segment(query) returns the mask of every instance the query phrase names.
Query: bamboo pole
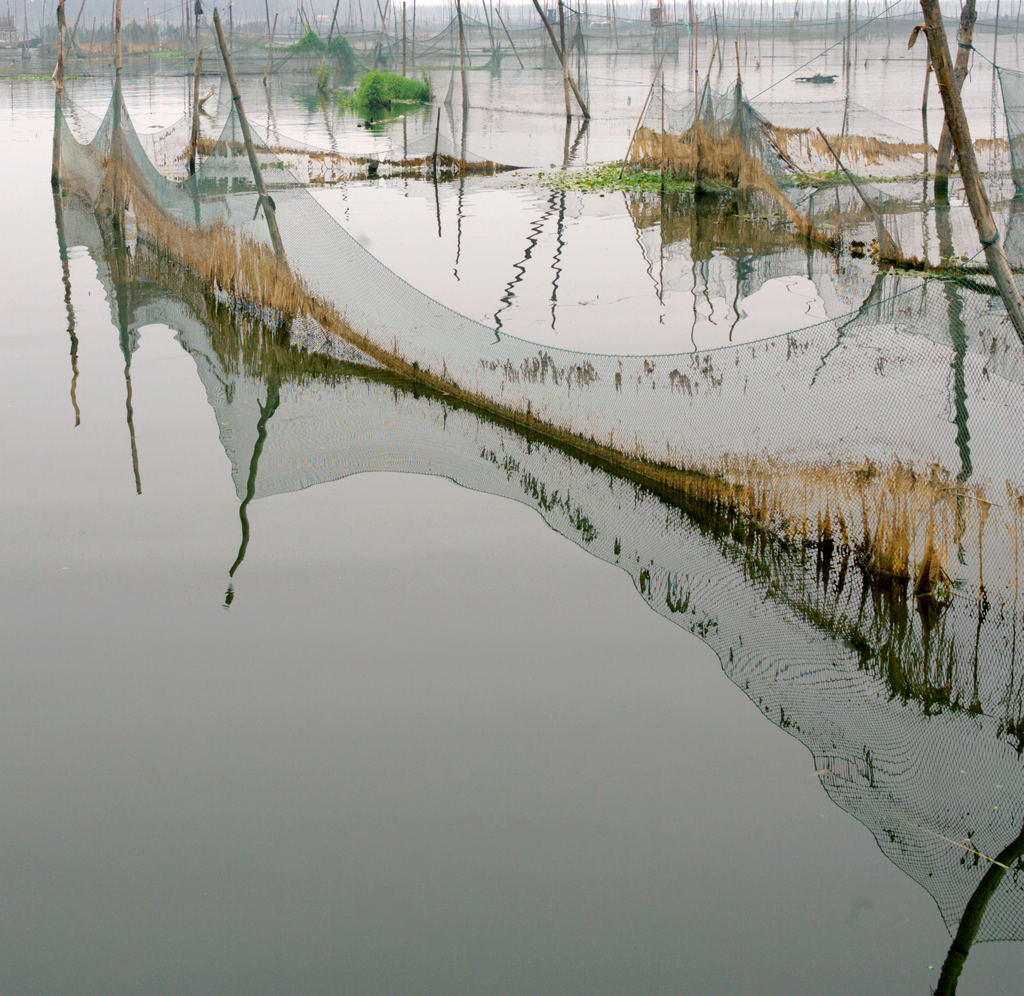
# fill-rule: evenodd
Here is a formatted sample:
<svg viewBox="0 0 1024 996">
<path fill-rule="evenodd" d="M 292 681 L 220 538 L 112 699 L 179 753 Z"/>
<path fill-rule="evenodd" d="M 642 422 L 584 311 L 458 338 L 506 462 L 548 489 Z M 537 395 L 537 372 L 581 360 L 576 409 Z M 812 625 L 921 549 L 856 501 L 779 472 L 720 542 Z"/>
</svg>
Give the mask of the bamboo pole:
<svg viewBox="0 0 1024 996">
<path fill-rule="evenodd" d="M 498 19 L 502 26 L 509 41 L 513 51 L 520 65 L 520 68 L 524 68 L 524 64 L 518 52 L 503 18 L 499 6 L 495 11 Z"/>
<path fill-rule="evenodd" d="M 954 67 L 954 84 L 959 94 L 967 75 L 974 27 L 977 17 L 975 0 L 965 0 L 961 16 L 958 35 L 958 49 Z M 944 119 L 937 152 L 934 187 L 934 196 L 938 199 L 948 199 L 948 186 L 953 144 L 948 124 Z"/>
<path fill-rule="evenodd" d="M 628 145 L 625 157 L 620 168 L 619 179 L 623 176 L 625 166 L 637 134 L 642 123 L 645 114 L 661 72 L 662 64 L 667 53 L 664 50 L 639 115 Z"/>
<path fill-rule="evenodd" d="M 330 25 L 327 40 L 319 69 L 317 75 L 317 89 L 324 92 L 328 87 L 329 72 L 326 71 L 326 65 L 329 53 L 329 47 L 332 40 L 338 9 L 340 5 L 340 0 L 336 0 Z"/>
<path fill-rule="evenodd" d="M 115 0 L 114 17 L 114 44 L 115 66 L 115 78 L 117 83 L 120 83 L 122 67 L 122 47 L 121 28 L 122 20 L 121 15 L 122 9 L 121 0 Z"/>
<path fill-rule="evenodd" d="M 192 119 L 188 166 L 190 177 L 195 174 L 199 129 L 200 102 L 199 98 L 200 80 L 202 61 L 202 49 L 200 48 L 197 53 L 194 70 Z"/>
<path fill-rule="evenodd" d="M 545 27 L 557 57 L 562 60 L 562 54 L 553 30 L 538 0 L 531 0 Z M 580 92 L 576 83 L 570 71 L 568 78 L 569 84 L 585 118 L 590 118 L 589 109 Z"/>
<path fill-rule="evenodd" d="M 278 19 L 278 12 L 275 12 L 273 23 L 270 32 L 268 48 L 264 74 L 263 77 L 263 84 L 265 88 L 268 86 L 268 80 L 271 63 L 271 59 L 276 31 L 276 26 Z"/>
<path fill-rule="evenodd" d="M 901 258 L 901 251 L 888 231 L 881 216 L 874 205 L 863 191 L 853 174 L 849 172 L 821 129 L 817 130 L 829 151 L 866 206 L 875 223 L 879 239 L 879 254 L 884 259 L 894 261 Z"/>
<path fill-rule="evenodd" d="M 58 57 L 55 76 L 56 89 L 55 94 L 55 110 L 51 168 L 51 184 L 56 188 L 59 184 L 61 154 L 62 114 L 62 102 L 64 91 L 65 69 L 66 22 L 65 9 L 65 0 L 58 0 L 57 9 L 57 20 L 59 40 Z"/>
<path fill-rule="evenodd" d="M 218 10 L 215 6 L 213 17 L 216 34 L 237 115 L 260 203 L 263 207 L 273 248 L 278 258 L 283 260 L 285 255 L 280 233 L 277 223 L 274 202 L 267 194 L 253 144 L 252 137 L 240 94 L 230 55 L 228 51 Z"/>
<path fill-rule="evenodd" d="M 468 106 L 468 89 L 466 73 L 466 57 L 461 0 L 455 0 L 458 29 L 460 70 L 463 108 Z"/>
<path fill-rule="evenodd" d="M 969 128 L 960 95 L 954 84 L 945 29 L 937 0 L 920 0 L 925 19 L 929 49 L 954 147 L 959 162 L 966 195 L 985 254 L 988 265 L 1018 336 L 1024 346 L 1024 304 L 1005 255 L 1000 235 L 992 216 L 987 194 L 981 180 Z"/>
<path fill-rule="evenodd" d="M 433 166 L 432 171 L 434 180 L 436 185 L 438 174 L 438 157 L 439 133 L 441 114 L 441 110 L 438 106 L 435 130 L 435 138 L 433 156 Z"/>
<path fill-rule="evenodd" d="M 566 49 L 564 4 L 563 0 L 558 0 L 559 29 L 561 53 L 561 58 L 565 111 L 567 119 L 571 118 L 571 113 L 570 90 L 568 80 L 568 67 Z"/>
</svg>

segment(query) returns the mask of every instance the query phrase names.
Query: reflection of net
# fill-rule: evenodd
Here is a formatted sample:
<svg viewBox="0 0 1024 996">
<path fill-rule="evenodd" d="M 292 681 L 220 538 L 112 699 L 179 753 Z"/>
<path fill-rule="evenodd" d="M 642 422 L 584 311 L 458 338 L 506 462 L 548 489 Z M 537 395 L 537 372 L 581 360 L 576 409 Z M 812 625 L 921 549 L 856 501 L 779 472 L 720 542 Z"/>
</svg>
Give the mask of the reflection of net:
<svg viewBox="0 0 1024 996">
<path fill-rule="evenodd" d="M 444 474 L 467 486 L 523 501 L 585 550 L 628 571 L 651 608 L 713 646 L 726 672 L 767 717 L 807 745 L 829 797 L 869 827 L 885 854 L 933 895 L 947 924 L 953 929 L 989 864 L 972 850 L 995 856 L 1019 831 L 1020 758 L 1000 733 L 1021 709 L 1019 681 L 1006 627 L 991 612 L 979 623 L 975 603 L 960 599 L 937 618 L 866 585 L 850 554 L 826 556 L 789 550 L 699 501 L 667 502 L 629 480 L 435 394 L 421 392 L 350 350 L 313 351 L 333 343 L 307 322 L 295 322 L 285 338 L 237 318 L 196 280 L 181 280 L 163 255 L 140 247 L 131 265 L 132 283 L 118 286 L 103 264 L 109 249 L 95 232 L 95 220 L 69 203 L 71 240 L 91 246 L 119 320 L 137 329 L 155 322 L 171 326 L 196 362 L 243 500 L 286 492 L 370 470 Z M 1013 867 L 987 906 L 979 938 L 1020 939 L 1024 907 L 1019 868 Z M 270 390 L 281 403 L 272 419 L 265 418 Z"/>
<path fill-rule="evenodd" d="M 117 99 L 91 145 L 80 146 L 65 132 L 62 142 L 65 178 L 97 205 L 125 204 L 140 237 L 179 259 L 239 303 L 311 315 L 392 369 L 502 417 L 519 421 L 670 487 L 702 495 L 780 537 L 854 548 L 867 571 L 944 589 L 957 578 L 1001 600 L 1014 581 L 1006 538 L 1010 523 L 1004 481 L 1020 489 L 1019 430 L 1023 414 L 1024 361 L 998 300 L 986 292 L 927 283 L 896 296 L 871 295 L 860 312 L 758 343 L 687 354 L 652 356 L 608 356 L 545 348 L 500 334 L 444 307 L 401 280 L 359 245 L 318 203 L 271 150 L 260 153 L 287 255 L 287 268 L 272 262 L 234 112 L 195 180 L 179 186 L 164 179 L 146 158 Z"/>
</svg>

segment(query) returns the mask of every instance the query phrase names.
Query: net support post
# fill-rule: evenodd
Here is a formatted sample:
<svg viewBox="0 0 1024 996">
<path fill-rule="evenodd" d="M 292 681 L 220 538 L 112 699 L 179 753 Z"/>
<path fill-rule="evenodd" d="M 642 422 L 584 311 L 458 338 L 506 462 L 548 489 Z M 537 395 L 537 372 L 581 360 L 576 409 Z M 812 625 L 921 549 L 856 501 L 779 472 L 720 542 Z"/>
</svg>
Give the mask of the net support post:
<svg viewBox="0 0 1024 996">
<path fill-rule="evenodd" d="M 250 128 L 245 113 L 231 59 L 226 43 L 218 9 L 214 8 L 213 18 L 218 43 L 224 64 L 233 100 L 238 116 L 242 135 L 260 202 L 263 208 L 272 244 L 276 255 L 281 260 L 286 258 L 281 237 L 276 218 L 274 203 L 267 193 L 256 155 Z"/>
<path fill-rule="evenodd" d="M 559 60 L 563 62 L 563 55 L 553 29 L 538 0 L 531 0 L 547 31 L 550 41 Z M 580 92 L 577 84 L 571 73 L 567 70 L 568 82 L 584 117 L 588 119 L 591 117 L 589 109 Z"/>
<path fill-rule="evenodd" d="M 926 33 L 932 66 L 936 76 L 947 122 L 961 171 L 965 192 L 988 264 L 1017 335 L 1024 346 L 1024 303 L 1005 255 L 1002 242 L 978 168 L 974 147 L 960 94 L 954 83 L 947 38 L 938 0 L 920 0 L 925 19 Z"/>
<path fill-rule="evenodd" d="M 58 58 L 54 76 L 55 88 L 55 107 L 51 170 L 51 185 L 56 187 L 59 183 L 61 152 L 62 112 L 62 100 L 64 91 L 66 48 L 66 27 L 65 0 L 58 0 L 57 11 L 56 15 L 59 40 Z"/>
</svg>

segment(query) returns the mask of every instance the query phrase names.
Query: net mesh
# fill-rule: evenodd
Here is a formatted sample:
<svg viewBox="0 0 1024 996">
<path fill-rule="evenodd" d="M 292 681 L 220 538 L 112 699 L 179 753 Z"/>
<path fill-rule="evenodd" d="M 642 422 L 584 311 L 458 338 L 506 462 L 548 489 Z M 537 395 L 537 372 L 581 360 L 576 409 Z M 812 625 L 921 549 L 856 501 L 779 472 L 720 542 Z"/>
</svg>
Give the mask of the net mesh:
<svg viewBox="0 0 1024 996">
<path fill-rule="evenodd" d="M 1017 193 L 1024 194 L 1024 74 L 1005 68 L 998 68 L 998 75 L 1004 111 L 1012 177 Z"/>
<path fill-rule="evenodd" d="M 1018 784 L 1023 688 L 1016 668 L 1022 499 L 1019 429 L 1024 420 L 1024 359 L 1000 300 L 985 283 L 925 282 L 896 295 L 879 286 L 858 311 L 761 341 L 673 355 L 604 355 L 539 346 L 458 315 L 405 282 L 359 245 L 259 134 L 256 149 L 287 257 L 274 254 L 233 105 L 194 177 L 175 183 L 154 166 L 117 91 L 88 143 L 79 143 L 59 105 L 62 180 L 112 231 L 103 245 L 138 277 L 117 293 L 130 294 L 150 271 L 192 295 L 176 318 L 204 374 L 243 501 L 376 466 L 441 473 L 534 504 L 555 528 L 630 572 L 651 606 L 712 644 L 731 678 L 773 719 L 808 745 L 831 797 L 871 828 L 884 852 L 934 894 L 948 925 L 955 925 L 989 864 L 973 853 L 996 854 L 1019 833 L 1020 813 L 991 803 L 992 786 Z M 1024 907 L 1017 865 L 988 907 L 979 937 L 1019 937 Z M 733 93 L 739 140 L 759 150 L 764 127 Z M 291 338 L 272 349 L 246 327 L 263 323 Z M 268 428 L 264 396 L 272 388 L 286 413 Z M 318 393 L 291 389 L 311 378 L 323 386 Z M 203 344 L 204 326 L 220 340 Z"/>
</svg>

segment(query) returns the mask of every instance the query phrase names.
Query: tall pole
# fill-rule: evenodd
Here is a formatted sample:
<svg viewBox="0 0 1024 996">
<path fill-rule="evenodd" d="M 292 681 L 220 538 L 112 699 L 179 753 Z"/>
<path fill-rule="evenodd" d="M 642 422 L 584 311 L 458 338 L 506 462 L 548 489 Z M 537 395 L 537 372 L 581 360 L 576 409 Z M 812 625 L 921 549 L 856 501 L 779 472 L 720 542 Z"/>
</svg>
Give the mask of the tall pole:
<svg viewBox="0 0 1024 996">
<path fill-rule="evenodd" d="M 954 84 L 958 92 L 962 91 L 963 84 L 967 74 L 974 28 L 977 16 L 975 0 L 965 0 L 961 16 L 958 35 L 958 49 L 954 67 Z M 934 192 L 936 199 L 948 199 L 948 185 L 953 143 L 948 125 L 944 119 L 939 141 L 936 162 Z"/>
<path fill-rule="evenodd" d="M 954 147 L 960 166 L 965 192 L 987 261 L 1018 337 L 1024 346 L 1024 304 L 1005 255 L 1000 235 L 994 221 L 986 191 L 981 181 L 972 140 L 960 95 L 954 84 L 947 39 L 938 0 L 919 0 L 924 14 L 929 49 Z"/>
<path fill-rule="evenodd" d="M 460 68 L 463 107 L 468 107 L 468 91 L 465 60 L 465 43 L 462 13 L 461 0 L 455 0 L 458 27 Z"/>
<path fill-rule="evenodd" d="M 278 19 L 278 12 L 275 12 L 273 23 L 270 29 L 269 39 L 265 69 L 263 77 L 263 84 L 265 88 L 268 86 L 268 80 L 271 64 L 271 59 L 276 31 L 276 26 Z"/>
<path fill-rule="evenodd" d="M 328 75 L 326 72 L 326 66 L 329 53 L 329 49 L 333 36 L 340 0 L 336 0 L 328 35 L 319 71 L 317 75 L 317 83 L 319 89 L 327 90 Z"/>
<path fill-rule="evenodd" d="M 403 0 L 402 7 L 402 75 L 407 76 L 407 39 L 406 28 L 407 24 L 406 13 L 406 2 Z"/>
<path fill-rule="evenodd" d="M 554 31 L 543 10 L 538 0 L 531 0 L 547 31 L 549 38 L 557 57 L 561 60 L 562 56 L 561 49 L 555 36 Z M 584 117 L 589 119 L 591 115 L 588 107 L 571 73 L 568 77 L 570 86 Z"/>
<path fill-rule="evenodd" d="M 571 114 L 570 91 L 568 77 L 568 66 L 566 48 L 564 4 L 563 0 L 559 0 L 558 4 L 559 26 L 563 83 L 565 109 L 566 119 L 571 118 Z"/>
<path fill-rule="evenodd" d="M 199 124 L 200 106 L 199 95 L 202 60 L 202 49 L 200 48 L 197 53 L 194 70 L 191 136 L 190 140 L 188 168 L 190 177 L 195 174 L 197 150 L 199 134 Z"/>
<path fill-rule="evenodd" d="M 122 40 L 121 36 L 122 14 L 122 5 L 121 0 L 116 0 L 115 4 L 114 27 L 115 75 L 115 82 L 120 85 L 122 66 Z"/>
<path fill-rule="evenodd" d="M 57 11 L 57 20 L 59 40 L 58 56 L 55 80 L 56 87 L 55 94 L 55 111 L 51 171 L 51 184 L 56 187 L 59 182 L 59 171 L 61 154 L 62 112 L 62 101 L 64 92 L 65 72 L 66 31 L 65 0 L 58 0 Z"/>
<path fill-rule="evenodd" d="M 256 155 L 248 122 L 244 109 L 232 63 L 225 39 L 218 9 L 214 8 L 213 20 L 217 38 L 242 134 L 260 203 L 263 208 L 271 240 L 275 253 L 279 259 L 283 260 L 285 255 L 280 233 L 277 223 L 274 202 L 267 194 Z"/>
</svg>

